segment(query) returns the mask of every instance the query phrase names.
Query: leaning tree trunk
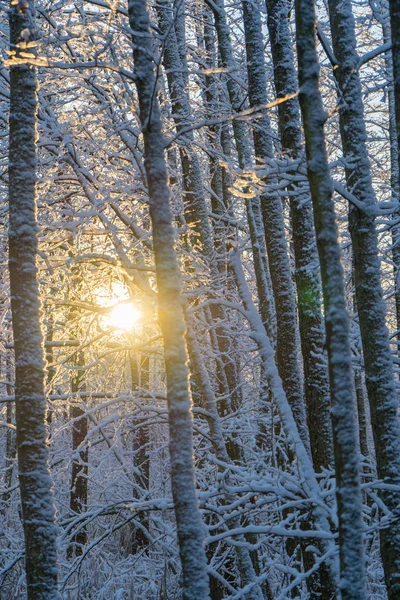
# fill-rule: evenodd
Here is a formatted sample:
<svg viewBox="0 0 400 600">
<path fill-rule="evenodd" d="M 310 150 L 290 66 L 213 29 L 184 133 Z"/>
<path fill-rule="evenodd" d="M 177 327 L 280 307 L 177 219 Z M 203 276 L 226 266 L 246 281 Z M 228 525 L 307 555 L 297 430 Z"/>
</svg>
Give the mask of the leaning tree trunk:
<svg viewBox="0 0 400 600">
<path fill-rule="evenodd" d="M 390 525 L 380 530 L 381 553 L 389 599 L 398 598 L 400 593 L 400 493 L 393 488 L 400 485 L 400 427 L 397 414 L 398 401 L 395 386 L 392 359 L 385 319 L 385 307 L 380 278 L 380 265 L 378 251 L 378 239 L 374 221 L 376 203 L 366 142 L 366 133 L 358 68 L 359 57 L 356 50 L 355 27 L 350 0 L 329 0 L 329 8 L 333 48 L 338 64 L 334 72 L 340 92 L 339 107 L 340 130 L 346 167 L 346 180 L 349 191 L 364 205 L 360 208 L 350 204 L 349 211 L 349 227 L 352 241 L 356 298 L 364 356 L 366 381 L 375 446 L 378 477 L 388 484 L 379 494 L 391 514 Z"/>
<path fill-rule="evenodd" d="M 299 325 L 304 371 L 304 390 L 312 456 L 315 469 L 327 468 L 333 464 L 333 453 L 328 372 L 324 342 L 325 333 L 321 311 L 321 287 L 310 191 L 301 183 L 291 185 L 288 190 L 290 194 L 290 206 L 295 264 L 295 277 L 298 303 Z M 278 105 L 279 130 L 283 153 L 291 160 L 305 162 L 298 97 L 289 97 L 296 93 L 298 86 L 297 76 L 295 68 L 291 34 L 289 28 L 289 13 L 291 6 L 289 0 L 267 0 L 268 24 L 274 70 L 274 81 L 277 98 L 289 98 Z"/>
<path fill-rule="evenodd" d="M 37 37 L 34 5 L 32 1 L 22 3 L 11 3 L 9 15 L 11 51 L 16 52 L 10 64 L 10 126 L 9 149 L 9 251 L 10 289 L 15 355 L 15 390 L 17 439 L 19 478 L 25 545 L 25 562 L 28 600 L 47 600 L 59 598 L 57 590 L 57 562 L 55 514 L 52 491 L 52 484 L 48 466 L 47 432 L 45 423 L 46 405 L 44 378 L 44 352 L 40 316 L 40 300 L 37 276 L 36 257 L 38 243 L 36 219 L 36 168 L 37 82 L 35 68 L 27 63 L 29 59 L 20 56 L 20 49 L 23 44 L 22 31 L 31 41 Z"/>
<path fill-rule="evenodd" d="M 133 52 L 136 74 L 136 85 L 139 101 L 140 117 L 144 142 L 145 162 L 149 193 L 149 205 L 152 224 L 159 306 L 159 319 L 164 341 L 164 354 L 166 371 L 170 437 L 171 481 L 183 575 L 183 595 L 186 600 L 209 599 L 209 592 L 203 526 L 197 501 L 194 478 L 191 404 L 188 383 L 187 355 L 184 340 L 185 327 L 181 303 L 181 287 L 179 270 L 174 245 L 174 232 L 169 204 L 169 193 L 164 152 L 164 144 L 158 100 L 154 93 L 156 85 L 152 41 L 146 4 L 143 0 L 128 0 L 129 21 L 132 32 Z"/>
<path fill-rule="evenodd" d="M 215 453 L 217 459 L 226 464 L 232 463 L 232 461 L 228 447 L 223 436 L 222 424 L 218 411 L 213 390 L 211 384 L 206 368 L 202 359 L 200 349 L 190 322 L 188 320 L 187 331 L 187 336 L 188 350 L 191 362 L 198 373 L 200 392 L 203 407 L 207 412 L 210 433 Z M 245 541 L 244 536 L 238 536 L 237 541 L 242 542 L 243 547 L 235 546 L 235 548 L 242 586 L 247 588 L 248 590 L 245 596 L 247 600 L 262 600 L 263 596 L 260 584 L 257 581 L 255 569 L 249 549 L 245 545 Z M 240 527 L 241 523 L 240 517 L 232 517 L 230 520 L 230 528 Z M 229 503 L 234 502 L 234 498 L 227 492 L 223 500 Z M 226 475 L 226 485 L 232 485 L 229 475 Z M 225 470 L 224 466 L 221 470 Z"/>
<path fill-rule="evenodd" d="M 325 114 L 319 89 L 319 67 L 316 49 L 315 26 L 315 12 L 313 0 L 296 0 L 296 28 L 300 92 L 299 97 L 305 134 L 308 178 L 312 197 L 317 244 L 320 259 L 326 327 L 326 343 L 328 352 L 336 475 L 336 489 L 339 523 L 339 547 L 341 571 L 340 586 L 343 600 L 366 600 L 362 524 L 362 502 L 361 495 L 353 387 L 353 379 L 349 338 L 349 319 L 347 313 L 338 234 L 332 197 L 333 187 L 328 165 L 324 134 Z"/>
</svg>

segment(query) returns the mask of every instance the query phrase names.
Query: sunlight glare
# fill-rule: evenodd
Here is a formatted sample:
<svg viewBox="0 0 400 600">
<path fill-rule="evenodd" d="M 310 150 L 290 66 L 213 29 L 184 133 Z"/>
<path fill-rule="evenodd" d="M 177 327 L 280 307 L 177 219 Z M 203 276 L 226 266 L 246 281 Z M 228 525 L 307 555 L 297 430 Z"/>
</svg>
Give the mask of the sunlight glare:
<svg viewBox="0 0 400 600">
<path fill-rule="evenodd" d="M 121 330 L 129 331 L 134 329 L 141 317 L 141 311 L 131 303 L 121 303 L 114 306 L 107 319 L 108 325 L 116 329 Z"/>
</svg>

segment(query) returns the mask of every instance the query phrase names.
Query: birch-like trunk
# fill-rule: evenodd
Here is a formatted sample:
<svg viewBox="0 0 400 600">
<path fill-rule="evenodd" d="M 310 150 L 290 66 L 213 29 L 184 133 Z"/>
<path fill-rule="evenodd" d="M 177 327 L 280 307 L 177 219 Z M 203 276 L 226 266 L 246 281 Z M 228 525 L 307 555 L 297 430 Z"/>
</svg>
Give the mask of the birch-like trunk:
<svg viewBox="0 0 400 600">
<path fill-rule="evenodd" d="M 358 55 L 356 50 L 355 27 L 350 0 L 329 0 L 329 12 L 332 34 L 332 45 L 338 64 L 334 72 L 339 88 L 339 121 L 345 164 L 347 188 L 364 206 L 360 208 L 349 205 L 349 228 L 352 241 L 356 298 L 364 357 L 366 381 L 375 446 L 378 477 L 389 485 L 379 493 L 390 513 L 390 526 L 383 527 L 380 532 L 381 553 L 388 595 L 392 599 L 400 595 L 400 493 L 392 488 L 400 483 L 400 427 L 397 414 L 398 402 L 394 380 L 392 359 L 385 319 L 385 307 L 380 278 L 380 266 L 377 234 L 374 221 L 376 203 L 366 142 L 366 132 L 360 80 L 358 74 Z"/>
<path fill-rule="evenodd" d="M 366 600 L 362 524 L 362 502 L 361 495 L 353 387 L 353 379 L 349 338 L 349 318 L 347 313 L 338 234 L 332 197 L 333 187 L 328 165 L 324 134 L 325 114 L 319 89 L 319 67 L 316 49 L 315 26 L 315 12 L 313 0 L 296 0 L 296 29 L 300 92 L 299 96 L 306 143 L 307 169 L 314 212 L 314 219 L 320 263 L 325 313 L 326 343 L 328 352 L 336 476 L 336 491 L 339 523 L 340 585 L 343 600 Z"/>
<path fill-rule="evenodd" d="M 169 204 L 169 194 L 167 173 L 164 155 L 164 141 L 157 96 L 152 41 L 146 4 L 143 0 L 128 0 L 129 19 L 132 35 L 136 81 L 145 154 L 145 166 L 148 184 L 150 213 L 152 224 L 159 306 L 159 319 L 164 342 L 164 354 L 166 371 L 170 437 L 171 481 L 183 575 L 183 597 L 187 600 L 209 599 L 209 589 L 204 540 L 204 529 L 197 501 L 194 478 L 191 402 L 188 383 L 187 355 L 184 339 L 185 327 L 182 308 L 180 275 L 174 245 L 174 232 Z"/>
<path fill-rule="evenodd" d="M 290 197 L 290 210 L 292 229 L 300 336 L 304 369 L 304 390 L 311 449 L 314 466 L 318 471 L 333 464 L 333 450 L 328 372 L 324 342 L 325 333 L 321 309 L 321 286 L 310 191 L 302 184 L 293 184 L 289 187 Z M 274 70 L 274 81 L 277 98 L 288 98 L 285 102 L 278 105 L 279 130 L 283 153 L 291 160 L 305 162 L 299 105 L 297 97 L 289 98 L 298 90 L 298 82 L 295 68 L 291 34 L 289 28 L 289 13 L 291 6 L 288 0 L 267 0 L 268 24 Z"/>
<path fill-rule="evenodd" d="M 36 197 L 37 83 L 35 67 L 25 64 L 27 60 L 20 57 L 26 39 L 33 40 L 37 37 L 34 5 L 32 1 L 21 3 L 11 3 L 9 14 L 10 34 L 10 47 L 22 64 L 11 63 L 10 74 L 9 192 L 9 260 L 11 305 L 15 355 L 15 388 L 18 464 L 23 524 L 25 539 L 25 562 L 28 600 L 54 600 L 58 598 L 57 583 L 58 570 L 57 563 L 55 512 L 48 462 L 47 433 L 45 422 L 46 404 L 44 377 L 45 366 L 36 260 L 37 246 Z"/>
</svg>

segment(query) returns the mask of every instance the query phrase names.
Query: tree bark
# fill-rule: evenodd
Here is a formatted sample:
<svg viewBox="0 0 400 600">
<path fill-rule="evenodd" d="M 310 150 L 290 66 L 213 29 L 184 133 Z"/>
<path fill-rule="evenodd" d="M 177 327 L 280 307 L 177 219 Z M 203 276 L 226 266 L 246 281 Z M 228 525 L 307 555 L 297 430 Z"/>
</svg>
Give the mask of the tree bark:
<svg viewBox="0 0 400 600">
<path fill-rule="evenodd" d="M 259 198 L 246 199 L 246 211 L 249 228 L 258 296 L 260 300 L 259 310 L 265 327 L 273 343 L 275 339 L 274 325 L 275 321 L 272 298 L 270 298 L 270 287 L 268 283 L 268 273 L 265 267 L 265 243 L 263 236 Z M 232 47 L 229 28 L 226 17 L 223 0 L 217 0 L 210 2 L 206 0 L 214 16 L 215 26 L 217 34 L 218 45 L 222 66 L 230 72 L 235 72 L 236 68 Z M 247 123 L 236 118 L 233 122 L 233 131 L 240 170 L 252 167 L 252 153 Z M 232 112 L 240 113 L 243 102 L 242 92 L 236 80 L 232 77 L 227 78 L 227 89 Z"/>
<path fill-rule="evenodd" d="M 184 133 L 183 137 L 180 141 L 179 150 L 181 161 L 185 196 L 184 201 L 186 219 L 196 235 L 193 246 L 198 245 L 203 255 L 210 259 L 213 252 L 213 243 L 202 179 L 202 173 L 199 158 L 193 147 L 194 139 L 193 131 L 189 130 Z M 181 133 L 186 127 L 192 123 L 192 112 L 187 93 L 185 79 L 182 72 L 185 64 L 181 62 L 179 50 L 184 46 L 184 39 L 178 43 L 174 22 L 173 8 L 170 0 L 157 0 L 156 6 L 160 30 L 164 38 L 164 45 L 163 62 L 166 72 L 173 117 L 177 133 Z M 181 16 L 179 12 L 178 23 L 181 23 Z M 182 24 L 178 30 L 182 33 Z"/>
<path fill-rule="evenodd" d="M 397 413 L 398 401 L 395 387 L 391 352 L 385 318 L 385 306 L 380 278 L 380 267 L 377 232 L 375 226 L 375 209 L 376 203 L 367 148 L 361 87 L 357 69 L 359 59 L 356 49 L 354 22 L 350 0 L 329 0 L 329 12 L 332 34 L 332 45 L 338 64 L 334 71 L 340 93 L 339 104 L 339 121 L 345 164 L 347 188 L 364 206 L 360 208 L 349 205 L 349 228 L 352 240 L 356 297 L 365 365 L 365 374 L 375 446 L 378 477 L 391 486 L 400 485 L 400 427 Z M 389 527 L 383 527 L 380 532 L 381 554 L 389 600 L 400 595 L 400 493 L 387 488 L 379 493 L 391 514 Z"/>
<path fill-rule="evenodd" d="M 321 286 L 311 200 L 309 189 L 302 184 L 294 184 L 289 187 L 290 197 L 290 206 L 295 264 L 295 275 L 300 334 L 304 371 L 304 390 L 311 449 L 315 469 L 327 468 L 333 464 L 333 449 L 328 371 L 324 346 L 325 333 L 321 309 Z M 289 0 L 267 0 L 267 22 L 270 39 L 274 69 L 274 81 L 277 98 L 284 98 L 296 93 L 299 85 L 295 68 L 291 34 L 289 28 L 289 12 L 291 8 Z M 298 98 L 293 97 L 278 105 L 279 130 L 283 153 L 290 159 L 305 164 L 305 159 Z"/>
<path fill-rule="evenodd" d="M 338 234 L 332 197 L 333 187 L 328 165 L 324 134 L 325 114 L 319 89 L 319 67 L 316 49 L 315 28 L 315 8 L 312 0 L 296 0 L 296 30 L 300 91 L 299 96 L 305 135 L 308 176 L 313 204 L 317 246 L 320 260 L 324 305 L 331 394 L 336 476 L 336 490 L 339 523 L 340 587 L 343 600 L 362 600 L 366 599 L 362 525 L 362 502 L 361 495 L 353 387 L 353 379 L 349 338 L 349 319 L 347 313 Z"/>
<path fill-rule="evenodd" d="M 276 360 L 279 373 L 303 441 L 308 449 L 310 446 L 298 359 L 298 336 L 296 302 L 286 239 L 282 203 L 280 197 L 268 191 L 260 197 L 269 267 L 274 295 L 277 319 L 277 339 Z M 249 102 L 251 107 L 261 106 L 268 103 L 263 40 L 259 7 L 256 1 L 251 2 L 247 0 L 242 2 L 246 48 Z M 257 164 L 266 168 L 274 156 L 271 133 L 271 122 L 265 110 L 258 119 L 253 128 L 254 147 Z"/>
<path fill-rule="evenodd" d="M 145 167 L 148 181 L 150 214 L 152 223 L 158 293 L 160 326 L 163 334 L 169 416 L 171 471 L 171 484 L 174 503 L 183 576 L 183 597 L 187 600 L 209 599 L 209 592 L 203 526 L 197 500 L 194 479 L 191 404 L 188 383 L 187 355 L 184 340 L 185 327 L 181 303 L 181 287 L 179 270 L 174 245 L 174 233 L 170 208 L 161 120 L 157 97 L 152 42 L 146 3 L 141 0 L 129 0 L 128 5 L 129 20 L 132 34 L 136 81 L 145 154 Z"/>
<path fill-rule="evenodd" d="M 44 354 L 36 260 L 37 247 L 36 198 L 37 82 L 35 68 L 19 57 L 23 41 L 22 32 L 32 41 L 37 37 L 34 5 L 32 1 L 21 3 L 11 3 L 9 14 L 10 34 L 10 47 L 22 64 L 11 61 L 10 73 L 9 195 L 9 259 L 11 306 L 15 354 L 15 388 L 17 439 L 19 478 L 25 545 L 25 563 L 28 600 L 48 600 L 58 599 L 57 582 L 58 571 L 57 562 L 55 512 L 48 462 L 47 434 L 45 422 L 46 404 L 44 381 Z"/>
<path fill-rule="evenodd" d="M 86 510 L 88 499 L 88 447 L 85 441 L 88 433 L 88 420 L 85 412 L 79 404 L 78 394 L 72 401 L 73 403 L 70 408 L 70 418 L 72 422 L 72 449 L 74 454 L 78 452 L 78 457 L 73 459 L 72 463 L 70 505 L 71 511 L 78 515 Z M 84 352 L 80 350 L 75 357 L 75 367 L 78 367 L 73 376 L 71 382 L 71 390 L 72 394 L 77 394 L 85 389 Z M 85 526 L 79 525 L 79 529 L 72 539 L 73 544 L 69 550 L 70 554 L 74 551 L 77 556 L 81 555 L 87 542 L 87 534 Z"/>
</svg>

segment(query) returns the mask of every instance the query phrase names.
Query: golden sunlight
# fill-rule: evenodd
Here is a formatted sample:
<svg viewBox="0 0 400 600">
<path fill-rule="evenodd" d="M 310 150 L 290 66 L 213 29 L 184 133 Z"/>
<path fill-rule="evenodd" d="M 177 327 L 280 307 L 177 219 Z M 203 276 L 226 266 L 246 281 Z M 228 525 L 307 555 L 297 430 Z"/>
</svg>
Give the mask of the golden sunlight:
<svg viewBox="0 0 400 600">
<path fill-rule="evenodd" d="M 110 313 L 107 317 L 107 324 L 115 329 L 128 331 L 133 330 L 140 319 L 142 315 L 141 311 L 131 303 L 121 303 L 115 305 L 112 309 Z"/>
</svg>

